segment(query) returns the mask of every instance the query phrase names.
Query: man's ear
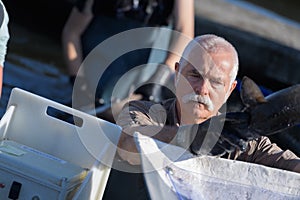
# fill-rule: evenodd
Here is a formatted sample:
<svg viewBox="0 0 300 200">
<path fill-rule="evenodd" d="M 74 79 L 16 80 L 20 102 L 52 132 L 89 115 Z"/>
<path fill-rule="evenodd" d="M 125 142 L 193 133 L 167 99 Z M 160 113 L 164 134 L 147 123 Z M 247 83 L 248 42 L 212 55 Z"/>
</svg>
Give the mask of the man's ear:
<svg viewBox="0 0 300 200">
<path fill-rule="evenodd" d="M 230 89 L 230 95 L 234 89 L 235 89 L 237 85 L 237 81 L 236 80 L 231 84 Z"/>
<path fill-rule="evenodd" d="M 229 92 L 226 94 L 226 99 L 225 97 L 226 101 L 225 99 L 226 102 L 233 91 L 236 87 L 237 85 L 237 81 L 235 80 L 230 86 Z"/>
<path fill-rule="evenodd" d="M 175 62 L 175 71 L 178 72 L 179 70 L 179 62 Z"/>
<path fill-rule="evenodd" d="M 175 73 L 174 84 L 176 85 L 178 78 L 179 70 L 179 66 L 180 66 L 178 62 L 176 62 L 175 65 Z"/>
</svg>

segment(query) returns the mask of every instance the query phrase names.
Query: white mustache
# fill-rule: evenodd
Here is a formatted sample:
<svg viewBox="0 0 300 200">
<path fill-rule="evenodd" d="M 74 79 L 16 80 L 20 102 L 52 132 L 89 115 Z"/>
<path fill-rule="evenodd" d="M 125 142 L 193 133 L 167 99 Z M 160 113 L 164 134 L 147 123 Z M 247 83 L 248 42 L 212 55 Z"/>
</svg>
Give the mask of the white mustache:
<svg viewBox="0 0 300 200">
<path fill-rule="evenodd" d="M 191 94 L 184 95 L 182 98 L 182 102 L 185 103 L 187 103 L 191 101 L 194 102 L 201 103 L 205 105 L 209 111 L 213 111 L 214 107 L 214 106 L 211 100 L 208 96 L 197 95 L 193 93 L 189 93 Z"/>
</svg>

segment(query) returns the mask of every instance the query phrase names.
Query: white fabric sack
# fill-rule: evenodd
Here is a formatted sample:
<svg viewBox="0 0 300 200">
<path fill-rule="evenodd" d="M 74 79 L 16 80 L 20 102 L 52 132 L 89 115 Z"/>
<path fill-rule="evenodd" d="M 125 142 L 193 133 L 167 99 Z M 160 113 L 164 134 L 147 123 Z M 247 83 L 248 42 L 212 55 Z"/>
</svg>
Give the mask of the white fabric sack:
<svg viewBox="0 0 300 200">
<path fill-rule="evenodd" d="M 284 170 L 277 169 L 255 164 L 213 157 L 208 156 L 196 157 L 179 147 L 163 143 L 137 133 L 135 136 L 136 143 L 141 154 L 142 166 L 146 183 L 151 199 L 203 199 L 208 200 L 248 199 L 263 200 L 268 199 L 277 200 L 300 199 L 300 174 Z"/>
</svg>

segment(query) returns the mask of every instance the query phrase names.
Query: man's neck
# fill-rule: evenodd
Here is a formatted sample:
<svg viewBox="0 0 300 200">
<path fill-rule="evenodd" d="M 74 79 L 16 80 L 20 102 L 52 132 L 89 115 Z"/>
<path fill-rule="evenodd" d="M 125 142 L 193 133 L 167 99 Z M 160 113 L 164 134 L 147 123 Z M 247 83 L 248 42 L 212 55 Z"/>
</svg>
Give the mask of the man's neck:
<svg viewBox="0 0 300 200">
<path fill-rule="evenodd" d="M 207 120 L 207 118 L 203 119 L 204 118 L 198 119 L 189 119 L 182 117 L 184 118 L 180 121 L 180 125 L 186 125 L 195 124 L 199 124 Z"/>
</svg>

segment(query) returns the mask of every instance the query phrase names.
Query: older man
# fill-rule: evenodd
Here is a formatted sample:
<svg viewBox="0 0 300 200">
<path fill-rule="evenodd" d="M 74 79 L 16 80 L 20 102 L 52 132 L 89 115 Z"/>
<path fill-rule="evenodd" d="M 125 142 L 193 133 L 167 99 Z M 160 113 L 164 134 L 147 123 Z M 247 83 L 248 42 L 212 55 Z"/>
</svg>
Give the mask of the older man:
<svg viewBox="0 0 300 200">
<path fill-rule="evenodd" d="M 136 101 L 130 102 L 119 116 L 117 123 L 124 129 L 120 139 L 118 153 L 120 157 L 133 165 L 140 165 L 140 157 L 136 148 L 132 135 L 136 131 L 164 142 L 178 145 L 188 149 L 197 154 L 205 152 L 214 155 L 224 155 L 223 151 L 231 153 L 228 157 L 250 162 L 261 164 L 272 167 L 284 169 L 292 171 L 300 172 L 300 160 L 295 154 L 288 150 L 284 151 L 274 144 L 266 137 L 254 135 L 250 133 L 240 134 L 228 134 L 228 132 L 236 133 L 234 125 L 228 127 L 225 120 L 224 128 L 220 132 L 223 139 L 222 142 L 216 140 L 211 144 L 211 148 L 205 148 L 202 152 L 201 145 L 205 146 L 204 140 L 211 135 L 196 130 L 195 127 L 202 128 L 209 119 L 214 119 L 218 122 L 220 114 L 219 110 L 226 101 L 236 86 L 236 78 L 238 70 L 238 56 L 236 50 L 229 42 L 222 38 L 215 35 L 208 34 L 197 37 L 188 44 L 179 63 L 175 63 L 176 75 L 175 81 L 176 91 L 176 99 L 170 99 L 159 104 L 143 101 Z M 237 115 L 229 116 L 238 119 L 243 123 L 248 123 L 248 117 L 242 113 Z"/>
</svg>

